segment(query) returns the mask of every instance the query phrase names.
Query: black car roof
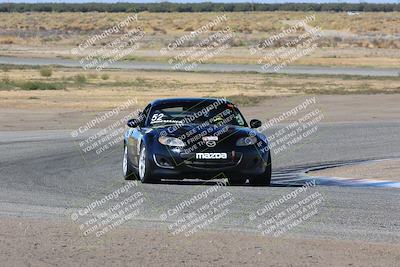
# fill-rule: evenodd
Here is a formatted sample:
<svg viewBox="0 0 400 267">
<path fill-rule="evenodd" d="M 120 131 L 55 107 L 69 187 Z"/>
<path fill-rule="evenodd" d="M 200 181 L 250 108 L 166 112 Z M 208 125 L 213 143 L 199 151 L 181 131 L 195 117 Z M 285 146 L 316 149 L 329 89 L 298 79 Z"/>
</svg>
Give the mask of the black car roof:
<svg viewBox="0 0 400 267">
<path fill-rule="evenodd" d="M 167 104 L 176 103 L 183 103 L 181 102 L 190 103 L 197 103 L 199 102 L 212 103 L 222 99 L 220 98 L 167 98 L 163 99 L 159 99 L 155 100 L 150 103 L 152 106 L 157 105 Z M 230 101 L 225 99 L 226 103 L 231 103 Z"/>
</svg>

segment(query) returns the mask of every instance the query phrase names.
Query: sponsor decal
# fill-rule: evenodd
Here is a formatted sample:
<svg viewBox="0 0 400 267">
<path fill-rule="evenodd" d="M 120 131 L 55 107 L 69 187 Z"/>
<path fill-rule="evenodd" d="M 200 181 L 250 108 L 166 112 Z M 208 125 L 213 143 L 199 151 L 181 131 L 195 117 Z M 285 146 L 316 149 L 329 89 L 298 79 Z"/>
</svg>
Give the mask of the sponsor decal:
<svg viewBox="0 0 400 267">
<path fill-rule="evenodd" d="M 218 141 L 218 136 L 206 136 L 202 137 L 202 140 L 205 141 Z"/>
<path fill-rule="evenodd" d="M 206 141 L 206 145 L 209 147 L 215 147 L 216 145 L 216 141 Z"/>
<path fill-rule="evenodd" d="M 227 153 L 196 153 L 196 159 L 227 159 Z"/>
<path fill-rule="evenodd" d="M 202 139 L 208 147 L 215 147 L 217 143 L 216 141 L 218 141 L 218 136 L 205 136 L 203 137 L 202 138 Z"/>
</svg>

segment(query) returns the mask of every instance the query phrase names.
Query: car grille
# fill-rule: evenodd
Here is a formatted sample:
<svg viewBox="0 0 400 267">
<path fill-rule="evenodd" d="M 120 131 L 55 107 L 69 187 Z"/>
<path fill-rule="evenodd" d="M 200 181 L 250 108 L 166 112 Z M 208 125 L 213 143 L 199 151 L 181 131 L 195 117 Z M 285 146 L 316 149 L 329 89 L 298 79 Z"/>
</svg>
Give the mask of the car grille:
<svg viewBox="0 0 400 267">
<path fill-rule="evenodd" d="M 236 155 L 233 159 L 231 155 L 231 154 L 228 153 L 228 159 L 196 159 L 195 154 L 196 153 L 192 153 L 188 154 L 181 154 L 182 159 L 184 160 L 184 164 L 189 167 L 199 169 L 203 169 L 207 170 L 212 169 L 212 170 L 216 169 L 220 169 L 233 167 L 239 164 L 241 160 L 242 155 Z"/>
</svg>

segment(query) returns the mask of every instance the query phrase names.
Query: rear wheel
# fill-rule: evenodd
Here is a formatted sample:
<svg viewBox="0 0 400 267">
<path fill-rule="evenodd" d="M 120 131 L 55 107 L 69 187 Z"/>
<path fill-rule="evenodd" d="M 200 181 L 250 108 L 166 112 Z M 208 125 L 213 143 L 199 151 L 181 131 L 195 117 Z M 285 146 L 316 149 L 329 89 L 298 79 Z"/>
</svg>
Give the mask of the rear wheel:
<svg viewBox="0 0 400 267">
<path fill-rule="evenodd" d="M 124 145 L 124 150 L 122 166 L 123 175 L 126 181 L 127 180 L 133 180 L 137 179 L 137 178 L 135 174 L 135 170 L 131 164 L 129 157 L 127 145 Z"/>
<path fill-rule="evenodd" d="M 267 165 L 266 169 L 264 173 L 258 176 L 252 177 L 254 178 L 249 179 L 251 185 L 260 186 L 269 186 L 271 181 L 272 171 L 272 164 L 271 155 L 269 151 Z"/>
</svg>

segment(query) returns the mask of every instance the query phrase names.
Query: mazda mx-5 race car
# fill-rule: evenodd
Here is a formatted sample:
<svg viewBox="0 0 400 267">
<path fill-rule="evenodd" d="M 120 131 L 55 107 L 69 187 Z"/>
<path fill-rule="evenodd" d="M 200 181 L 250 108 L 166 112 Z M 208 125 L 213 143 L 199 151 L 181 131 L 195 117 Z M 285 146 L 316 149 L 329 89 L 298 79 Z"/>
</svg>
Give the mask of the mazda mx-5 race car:
<svg viewBox="0 0 400 267">
<path fill-rule="evenodd" d="M 129 120 L 127 124 L 129 127 L 124 136 L 123 172 L 125 179 L 140 179 L 143 183 L 160 181 L 162 179 L 215 179 L 228 178 L 230 184 L 245 184 L 248 178 L 250 185 L 269 185 L 271 180 L 271 159 L 267 137 L 253 129 L 261 127 L 261 121 L 255 119 L 250 121 L 250 128 L 237 106 L 224 99 L 198 98 L 174 98 L 156 100 L 150 103 L 136 118 Z"/>
</svg>

